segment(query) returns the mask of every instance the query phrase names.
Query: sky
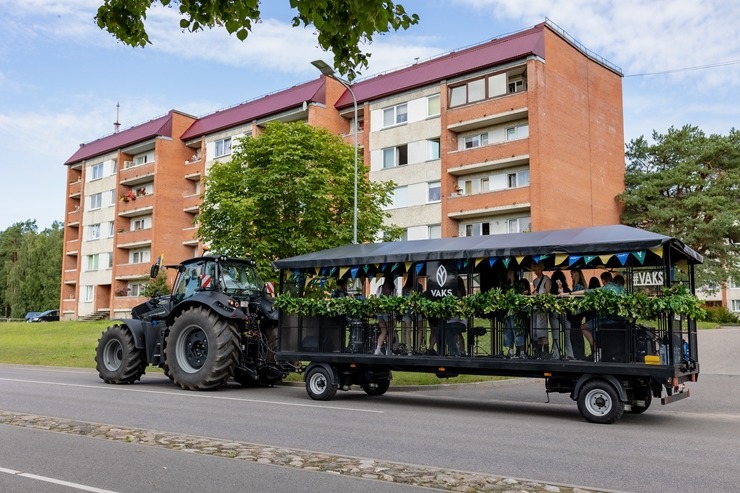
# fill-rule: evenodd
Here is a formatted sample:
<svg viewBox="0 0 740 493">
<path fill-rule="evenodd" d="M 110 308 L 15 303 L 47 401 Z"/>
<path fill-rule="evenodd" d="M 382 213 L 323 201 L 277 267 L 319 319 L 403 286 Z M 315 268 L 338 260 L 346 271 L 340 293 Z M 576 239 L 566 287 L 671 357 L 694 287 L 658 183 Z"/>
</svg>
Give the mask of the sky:
<svg viewBox="0 0 740 493">
<path fill-rule="evenodd" d="M 144 48 L 130 48 L 97 27 L 93 19 L 101 0 L 0 0 L 0 141 L 3 145 L 0 160 L 5 190 L 0 194 L 0 232 L 16 223 L 34 219 L 41 230 L 64 218 L 66 161 L 80 145 L 111 134 L 117 118 L 123 130 L 163 115 L 173 108 L 197 117 L 317 78 L 319 73 L 309 62 L 317 59 L 332 60 L 332 55 L 319 50 L 313 28 L 291 28 L 292 15 L 288 0 L 262 0 L 262 20 L 243 43 L 222 28 L 198 33 L 181 32 L 176 9 L 158 6 L 148 14 L 146 25 L 152 44 Z M 726 135 L 737 126 L 740 113 L 740 41 L 737 21 L 740 17 L 739 0 L 527 0 L 395 0 L 421 17 L 418 26 L 377 37 L 365 48 L 372 54 L 363 78 L 518 31 L 549 19 L 594 53 L 620 67 L 622 72 L 625 142 L 691 124 L 707 133 Z"/>
</svg>

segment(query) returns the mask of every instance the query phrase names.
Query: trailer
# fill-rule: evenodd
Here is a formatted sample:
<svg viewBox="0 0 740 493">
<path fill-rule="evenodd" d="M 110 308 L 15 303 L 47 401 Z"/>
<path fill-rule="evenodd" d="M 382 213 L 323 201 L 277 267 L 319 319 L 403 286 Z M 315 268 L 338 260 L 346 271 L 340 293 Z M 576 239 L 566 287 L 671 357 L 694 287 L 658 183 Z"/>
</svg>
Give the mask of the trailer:
<svg viewBox="0 0 740 493">
<path fill-rule="evenodd" d="M 305 382 L 308 395 L 314 400 L 331 400 L 338 390 L 347 391 L 356 385 L 373 397 L 387 392 L 394 371 L 433 373 L 441 378 L 465 374 L 472 375 L 542 378 L 547 392 L 568 393 L 588 422 L 615 423 L 626 412 L 637 414 L 645 412 L 655 398 L 665 405 L 690 396 L 686 383 L 697 381 L 699 369 L 696 327 L 695 266 L 702 262 L 702 256 L 675 238 L 621 225 L 525 233 L 349 245 L 276 261 L 274 265 L 280 272 L 278 306 L 280 310 L 277 360 L 288 362 L 306 361 Z M 604 289 L 589 291 L 594 309 L 590 314 L 555 312 L 562 296 L 540 295 L 528 299 L 507 290 L 507 276 L 530 279 L 533 266 L 540 265 L 546 272 L 578 270 L 595 275 L 608 271 L 626 278 L 626 294 L 618 296 L 619 315 Z M 571 343 L 583 342 L 587 331 L 594 343 L 580 355 L 569 355 Z M 381 278 L 394 280 L 393 296 L 375 296 Z M 513 328 L 521 341 L 521 351 L 513 355 L 508 346 Z M 337 282 L 351 286 L 347 292 L 338 291 L 342 299 L 326 298 Z M 583 325 L 569 324 L 570 315 L 583 315 Z M 687 301 L 688 309 L 675 301 Z"/>
</svg>

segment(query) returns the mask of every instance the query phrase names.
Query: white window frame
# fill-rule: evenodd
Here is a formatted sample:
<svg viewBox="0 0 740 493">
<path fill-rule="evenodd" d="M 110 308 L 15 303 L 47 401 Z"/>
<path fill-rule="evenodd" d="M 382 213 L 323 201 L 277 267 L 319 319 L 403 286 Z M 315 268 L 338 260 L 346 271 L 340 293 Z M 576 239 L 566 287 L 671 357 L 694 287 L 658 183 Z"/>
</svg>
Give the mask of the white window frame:
<svg viewBox="0 0 740 493">
<path fill-rule="evenodd" d="M 441 158 L 441 141 L 440 137 L 435 139 L 427 139 L 427 160 L 429 161 L 433 160 L 437 160 Z"/>
<path fill-rule="evenodd" d="M 83 287 L 83 302 L 90 302 L 94 301 L 94 286 L 90 285 L 86 285 L 84 286 Z"/>
<path fill-rule="evenodd" d="M 507 233 L 519 233 L 531 230 L 531 217 L 527 216 L 525 217 L 513 218 L 506 220 L 507 226 Z"/>
<path fill-rule="evenodd" d="M 99 270 L 99 254 L 86 255 L 85 271 L 90 272 Z"/>
<path fill-rule="evenodd" d="M 407 124 L 408 119 L 408 107 L 407 103 L 403 103 L 383 109 L 382 115 L 383 119 L 383 128 L 387 128 L 399 125 Z"/>
<path fill-rule="evenodd" d="M 730 305 L 730 311 L 735 312 L 740 312 L 740 299 L 732 299 Z"/>
<path fill-rule="evenodd" d="M 101 238 L 101 226 L 98 222 L 98 224 L 92 224 L 88 226 L 88 240 L 97 240 Z"/>
<path fill-rule="evenodd" d="M 98 180 L 103 178 L 104 174 L 104 163 L 99 163 L 94 165 L 90 166 L 90 180 L 88 181 L 93 181 Z"/>
<path fill-rule="evenodd" d="M 141 283 L 128 283 L 127 287 L 128 289 L 127 296 L 132 296 L 136 297 L 141 296 L 141 292 L 143 291 L 144 285 Z"/>
<path fill-rule="evenodd" d="M 382 149 L 382 161 L 383 169 L 387 169 L 408 165 L 408 144 L 403 144 L 403 145 L 392 147 Z"/>
<path fill-rule="evenodd" d="M 214 157 L 216 158 L 232 154 L 232 138 L 230 137 L 221 139 L 214 141 Z"/>
<path fill-rule="evenodd" d="M 138 166 L 154 162 L 154 153 L 151 151 L 135 156 L 132 166 Z"/>
<path fill-rule="evenodd" d="M 409 203 L 408 192 L 408 186 L 404 185 L 396 187 L 393 193 L 393 201 L 389 208 L 396 208 L 407 207 Z"/>
<path fill-rule="evenodd" d="M 132 264 L 136 264 L 149 263 L 151 260 L 151 253 L 150 249 L 140 249 L 136 250 L 130 250 L 129 263 Z"/>
<path fill-rule="evenodd" d="M 427 238 L 431 239 L 437 239 L 442 237 L 441 234 L 441 224 L 433 224 L 428 226 Z"/>
<path fill-rule="evenodd" d="M 111 221 L 107 224 L 109 224 L 108 233 L 108 237 L 113 237 L 115 234 L 115 222 L 113 221 Z"/>
<path fill-rule="evenodd" d="M 102 208 L 102 193 L 95 193 L 97 194 L 92 194 L 88 197 L 90 197 L 90 210 L 94 210 Z"/>
<path fill-rule="evenodd" d="M 427 203 L 434 203 L 441 202 L 441 182 L 439 181 L 427 182 Z"/>
<path fill-rule="evenodd" d="M 528 123 L 526 123 L 506 128 L 505 132 L 506 136 L 506 141 L 512 141 L 527 138 L 529 135 L 528 130 Z"/>
</svg>

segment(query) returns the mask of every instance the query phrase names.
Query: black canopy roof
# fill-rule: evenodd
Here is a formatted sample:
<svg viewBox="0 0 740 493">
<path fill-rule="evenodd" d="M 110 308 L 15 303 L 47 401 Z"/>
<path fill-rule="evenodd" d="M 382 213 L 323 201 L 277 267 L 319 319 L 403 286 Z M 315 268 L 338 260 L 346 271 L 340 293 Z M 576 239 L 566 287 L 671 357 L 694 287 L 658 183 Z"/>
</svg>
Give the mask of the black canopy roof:
<svg viewBox="0 0 740 493">
<path fill-rule="evenodd" d="M 440 260 L 469 259 L 496 257 L 527 256 L 560 254 L 577 255 L 598 255 L 651 250 L 666 246 L 672 263 L 685 259 L 690 263 L 702 263 L 703 257 L 678 239 L 623 225 L 613 225 L 585 228 L 557 230 L 537 232 L 464 237 L 348 245 L 284 259 L 273 262 L 276 269 L 296 269 L 316 267 L 335 267 L 352 266 L 376 263 L 421 262 Z"/>
</svg>

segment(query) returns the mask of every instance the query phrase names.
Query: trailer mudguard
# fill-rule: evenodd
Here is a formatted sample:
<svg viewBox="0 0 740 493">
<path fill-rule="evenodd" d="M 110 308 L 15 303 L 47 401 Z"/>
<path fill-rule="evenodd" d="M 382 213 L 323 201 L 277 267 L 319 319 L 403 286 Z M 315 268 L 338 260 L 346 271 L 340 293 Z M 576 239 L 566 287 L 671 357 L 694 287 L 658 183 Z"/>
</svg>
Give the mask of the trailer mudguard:
<svg viewBox="0 0 740 493">
<path fill-rule="evenodd" d="M 619 396 L 620 401 L 627 402 L 627 395 L 623 385 L 618 379 L 611 375 L 582 374 L 576 383 L 573 390 L 570 395 L 572 400 L 577 400 L 583 385 L 588 381 L 592 379 L 598 379 L 605 380 L 612 384 Z"/>
</svg>

